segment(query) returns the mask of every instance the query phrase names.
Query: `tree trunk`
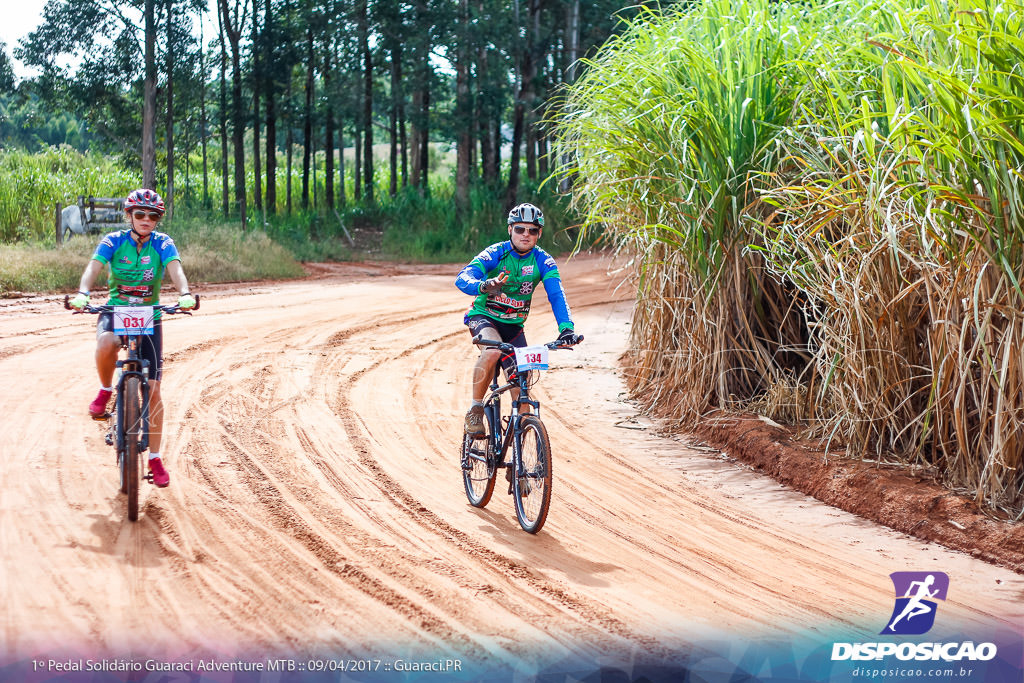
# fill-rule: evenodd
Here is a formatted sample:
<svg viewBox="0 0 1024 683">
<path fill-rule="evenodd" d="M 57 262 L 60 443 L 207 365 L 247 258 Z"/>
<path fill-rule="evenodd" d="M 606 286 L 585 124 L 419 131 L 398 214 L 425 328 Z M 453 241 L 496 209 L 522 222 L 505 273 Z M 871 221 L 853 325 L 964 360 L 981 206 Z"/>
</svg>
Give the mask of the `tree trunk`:
<svg viewBox="0 0 1024 683">
<path fill-rule="evenodd" d="M 469 39 L 469 21 L 468 0 L 460 0 L 458 25 L 459 29 L 458 45 L 456 57 L 456 109 L 455 120 L 458 131 L 455 203 L 457 212 L 464 216 L 469 207 L 469 191 L 472 138 L 471 107 L 469 88 L 469 47 L 466 43 Z"/>
<path fill-rule="evenodd" d="M 394 198 L 397 194 L 398 182 L 398 118 L 394 60 L 394 51 L 392 51 L 391 85 L 392 85 L 391 109 L 389 113 L 389 196 Z"/>
<path fill-rule="evenodd" d="M 358 204 L 362 199 L 362 190 L 361 173 L 362 169 L 361 162 L 362 157 L 361 138 L 361 130 L 356 126 L 354 133 L 354 152 L 355 154 L 353 176 L 354 174 L 354 199 Z"/>
<path fill-rule="evenodd" d="M 548 141 L 547 136 L 542 129 L 537 136 L 537 157 L 538 173 L 541 178 L 547 178 L 549 169 L 549 160 Z"/>
<path fill-rule="evenodd" d="M 401 184 L 404 190 L 408 183 L 408 146 L 406 128 L 405 100 L 402 67 L 403 52 L 401 43 L 397 43 L 393 59 L 396 85 L 394 87 L 396 93 L 397 113 L 397 121 L 401 161 Z"/>
<path fill-rule="evenodd" d="M 305 88 L 305 98 L 303 128 L 303 140 L 304 144 L 303 159 L 302 206 L 304 210 L 309 210 L 309 191 L 310 161 L 312 142 L 312 111 L 314 80 L 313 47 L 313 38 L 311 29 L 307 29 L 307 74 Z"/>
<path fill-rule="evenodd" d="M 328 104 L 325 119 L 325 192 L 326 206 L 332 210 L 335 206 L 334 169 L 334 157 L 335 145 L 334 138 L 335 128 L 333 108 Z M 325 91 L 327 88 L 326 75 L 325 77 Z"/>
<path fill-rule="evenodd" d="M 276 151 L 276 109 L 274 86 L 268 83 L 268 90 L 266 95 L 265 120 L 266 138 L 265 142 L 266 170 L 266 193 L 265 200 L 267 212 L 271 215 L 276 215 L 276 170 L 277 166 Z"/>
<path fill-rule="evenodd" d="M 422 83 L 412 92 L 412 107 L 413 117 L 412 121 L 411 144 L 412 157 L 411 168 L 411 182 L 414 187 L 421 188 L 422 161 L 420 153 L 421 139 L 423 132 L 422 122 L 420 120 L 423 96 Z"/>
<path fill-rule="evenodd" d="M 167 105 L 165 134 L 166 140 L 166 162 L 165 215 L 169 218 L 173 216 L 174 194 L 175 196 L 174 175 L 175 170 L 174 161 L 174 80 L 173 76 L 174 64 L 174 49 L 173 26 L 173 0 L 167 0 L 166 5 L 167 24 L 166 41 L 166 107 Z"/>
<path fill-rule="evenodd" d="M 142 144 L 142 165 L 143 187 L 150 189 L 155 189 L 156 180 L 155 165 L 155 120 L 156 98 L 156 73 L 155 50 L 156 33 L 155 20 L 155 0 L 145 0 L 144 13 L 145 49 L 144 59 L 145 65 Z"/>
<path fill-rule="evenodd" d="M 575 81 L 578 65 L 580 46 L 580 0 L 572 0 L 567 9 L 566 54 L 565 80 L 569 85 Z M 558 187 L 560 193 L 567 194 L 571 189 L 571 176 L 564 171 L 570 162 L 568 155 L 563 155 L 558 166 L 562 169 Z"/>
<path fill-rule="evenodd" d="M 364 170 L 363 175 L 365 200 L 372 202 L 374 198 L 373 141 L 372 117 L 373 101 L 373 72 L 372 55 L 369 45 L 368 0 L 359 0 L 358 7 L 358 26 L 360 49 L 363 59 L 364 88 L 363 93 L 363 137 L 364 151 L 363 158 Z"/>
<path fill-rule="evenodd" d="M 503 140 L 502 126 L 503 122 L 500 116 L 497 116 L 491 123 L 491 142 L 494 155 L 494 163 L 495 169 L 494 173 L 493 186 L 498 189 L 500 182 L 501 157 Z"/>
<path fill-rule="evenodd" d="M 344 127 L 342 124 L 339 129 L 339 205 L 344 208 L 347 203 L 346 178 L 346 172 L 345 153 L 346 147 L 344 139 Z"/>
<path fill-rule="evenodd" d="M 517 203 L 520 177 L 520 149 L 523 137 L 524 117 L 524 106 L 521 100 L 517 100 L 514 111 L 514 122 L 510 162 L 509 179 L 506 192 L 506 209 L 509 209 Z"/>
<path fill-rule="evenodd" d="M 239 44 L 241 36 L 241 26 L 244 22 L 240 16 L 241 11 L 237 0 L 235 6 L 235 17 L 233 22 L 228 10 L 227 0 L 219 0 L 220 11 L 222 18 L 224 31 L 228 38 L 231 49 L 232 71 L 232 142 L 234 149 L 234 176 L 235 200 L 241 225 L 244 230 L 246 226 L 246 190 L 244 184 L 245 179 L 244 140 L 245 123 L 242 99 L 242 86 L 241 63 Z"/>
<path fill-rule="evenodd" d="M 202 17 L 200 13 L 200 72 L 201 76 L 200 95 L 200 131 L 202 155 L 203 179 L 203 194 L 202 205 L 205 210 L 209 210 L 210 206 L 208 166 L 207 139 L 208 125 L 206 103 L 206 89 L 207 67 L 205 59 L 206 53 Z"/>
<path fill-rule="evenodd" d="M 527 177 L 534 182 L 537 178 L 537 150 L 538 142 L 533 114 L 527 111 L 524 124 L 525 136 L 525 150 L 527 173 Z"/>
<path fill-rule="evenodd" d="M 494 148 L 490 128 L 494 106 L 493 100 L 494 94 L 490 83 L 489 54 L 489 48 L 487 43 L 482 41 L 478 48 L 477 55 L 477 76 L 479 85 L 477 89 L 476 128 L 480 146 L 480 171 L 485 184 L 493 186 L 496 182 L 498 171 L 495 162 Z M 483 0 L 478 0 L 478 11 L 482 17 L 484 13 L 484 5 Z"/>
<path fill-rule="evenodd" d="M 430 92 L 429 83 L 424 85 L 422 100 L 422 107 L 421 118 L 423 122 L 422 136 L 420 141 L 421 145 L 419 152 L 420 159 L 421 179 L 420 186 L 424 194 L 429 195 L 429 128 L 430 120 L 429 116 L 431 99 Z M 427 68 L 429 73 L 429 65 Z"/>
<path fill-rule="evenodd" d="M 265 127 L 266 187 L 265 202 L 267 212 L 271 215 L 276 215 L 276 206 L 277 202 L 276 191 L 277 146 L 276 133 L 276 84 L 273 76 L 274 70 L 269 67 L 273 58 L 271 42 L 273 14 L 271 0 L 266 0 L 264 28 L 263 63 L 266 67 L 265 90 Z"/>
<path fill-rule="evenodd" d="M 256 0 L 253 3 L 252 28 L 252 45 L 251 49 L 253 64 L 252 78 L 253 96 L 253 131 L 254 205 L 257 214 L 262 214 L 263 210 L 262 191 L 262 169 L 260 143 L 260 111 L 261 91 L 263 86 L 264 74 L 262 55 L 260 48 L 262 37 L 259 30 Z"/>
<path fill-rule="evenodd" d="M 226 89 L 226 70 L 227 66 L 226 41 L 222 20 L 218 11 L 218 19 L 220 26 L 221 64 L 220 73 L 220 121 L 221 143 L 221 169 L 222 191 L 222 211 L 224 218 L 228 218 L 229 212 L 228 150 L 228 114 Z"/>
<path fill-rule="evenodd" d="M 292 214 L 292 181 L 293 151 L 294 139 L 292 122 L 290 116 L 286 116 L 287 131 L 286 136 L 286 211 L 289 216 Z"/>
<path fill-rule="evenodd" d="M 517 203 L 520 179 L 520 159 L 526 124 L 527 108 L 532 106 L 534 98 L 534 81 L 536 74 L 536 62 L 534 58 L 539 22 L 540 0 L 530 0 L 530 15 L 528 22 L 526 45 L 521 54 L 520 67 L 520 85 L 514 109 L 514 122 L 509 181 L 506 194 L 506 208 L 510 208 Z"/>
</svg>

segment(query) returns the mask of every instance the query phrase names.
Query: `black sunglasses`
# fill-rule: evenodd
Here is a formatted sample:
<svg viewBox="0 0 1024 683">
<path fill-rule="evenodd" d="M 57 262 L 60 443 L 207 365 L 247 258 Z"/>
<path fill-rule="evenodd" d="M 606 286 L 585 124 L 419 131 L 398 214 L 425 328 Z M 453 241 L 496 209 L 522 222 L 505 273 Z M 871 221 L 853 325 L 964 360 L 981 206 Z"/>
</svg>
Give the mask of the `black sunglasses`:
<svg viewBox="0 0 1024 683">
<path fill-rule="evenodd" d="M 162 214 L 155 212 L 135 211 L 131 214 L 137 219 L 143 219 L 147 217 L 151 220 L 158 221 L 162 218 Z"/>
<path fill-rule="evenodd" d="M 542 228 L 536 227 L 515 226 L 511 229 L 517 234 L 523 234 L 528 231 L 531 236 L 536 236 L 540 234 Z"/>
</svg>

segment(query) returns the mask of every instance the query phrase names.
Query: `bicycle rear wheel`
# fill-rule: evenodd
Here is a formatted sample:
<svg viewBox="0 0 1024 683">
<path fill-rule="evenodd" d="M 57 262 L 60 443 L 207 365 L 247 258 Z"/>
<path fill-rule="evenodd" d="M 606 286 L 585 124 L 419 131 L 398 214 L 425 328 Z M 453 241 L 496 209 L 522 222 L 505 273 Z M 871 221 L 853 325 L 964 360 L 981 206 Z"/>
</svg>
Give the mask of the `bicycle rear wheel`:
<svg viewBox="0 0 1024 683">
<path fill-rule="evenodd" d="M 490 445 L 494 442 L 495 427 L 492 414 L 485 410 L 484 426 L 486 430 L 486 438 L 474 438 L 464 434 L 460 459 L 466 495 L 471 505 L 481 508 L 485 507 L 491 499 L 495 484 L 495 475 L 496 469 L 494 448 Z"/>
<path fill-rule="evenodd" d="M 552 480 L 552 468 L 549 439 L 543 424 L 537 416 L 527 416 L 522 419 L 519 432 L 515 438 L 513 489 L 513 495 L 517 519 L 524 530 L 534 534 L 539 532 L 545 523 L 550 504 Z"/>
<path fill-rule="evenodd" d="M 140 478 L 139 465 L 139 445 L 142 431 L 140 381 L 138 377 L 128 377 L 123 381 L 121 394 L 123 423 L 119 427 L 123 446 L 120 452 L 120 464 L 122 489 L 127 495 L 128 520 L 134 521 L 138 520 Z"/>
</svg>

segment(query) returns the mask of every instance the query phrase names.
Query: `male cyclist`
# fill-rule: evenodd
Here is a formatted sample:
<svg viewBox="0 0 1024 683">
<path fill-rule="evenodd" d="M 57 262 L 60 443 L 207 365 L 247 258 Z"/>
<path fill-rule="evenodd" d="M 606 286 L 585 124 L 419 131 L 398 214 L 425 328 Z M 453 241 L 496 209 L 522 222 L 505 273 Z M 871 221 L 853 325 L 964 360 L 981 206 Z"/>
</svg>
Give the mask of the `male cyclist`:
<svg viewBox="0 0 1024 683">
<path fill-rule="evenodd" d="M 165 204 L 155 191 L 139 188 L 128 195 L 123 206 L 130 228 L 107 234 L 100 241 L 80 280 L 79 292 L 69 305 L 80 310 L 88 304 L 90 290 L 96 278 L 106 265 L 110 268 L 108 305 L 132 305 L 151 306 L 159 303 L 159 294 L 164 272 L 168 273 L 179 293 L 178 305 L 185 310 L 195 306 L 176 246 L 168 235 L 155 230 L 165 211 Z M 148 376 L 150 388 L 150 446 L 149 465 L 155 486 L 166 487 L 169 483 L 169 476 L 160 457 L 163 411 L 160 387 L 162 372 L 162 329 L 160 313 L 156 311 L 153 334 L 140 337 L 139 352 L 141 358 L 148 360 Z M 121 340 L 113 332 L 112 314 L 106 312 L 98 317 L 95 360 L 101 388 L 88 409 L 91 416 L 98 419 L 104 415 L 113 389 L 112 382 Z"/>
<path fill-rule="evenodd" d="M 542 281 L 557 322 L 560 343 L 573 346 L 583 339 L 576 335 L 555 260 L 537 245 L 544 225 L 543 212 L 529 202 L 515 206 L 509 213 L 507 221 L 509 240 L 491 245 L 475 257 L 457 276 L 456 285 L 461 291 L 475 298 L 464 319 L 472 336 L 481 335 L 485 339 L 510 343 L 518 347 L 528 346 L 523 327 L 528 315 L 536 285 Z M 509 357 L 501 358 L 501 351 L 484 347 L 474 367 L 472 405 L 465 418 L 465 433 L 482 438 L 486 433 L 483 424 L 483 399 L 496 365 L 500 360 L 507 374 L 515 368 L 515 358 Z"/>
</svg>

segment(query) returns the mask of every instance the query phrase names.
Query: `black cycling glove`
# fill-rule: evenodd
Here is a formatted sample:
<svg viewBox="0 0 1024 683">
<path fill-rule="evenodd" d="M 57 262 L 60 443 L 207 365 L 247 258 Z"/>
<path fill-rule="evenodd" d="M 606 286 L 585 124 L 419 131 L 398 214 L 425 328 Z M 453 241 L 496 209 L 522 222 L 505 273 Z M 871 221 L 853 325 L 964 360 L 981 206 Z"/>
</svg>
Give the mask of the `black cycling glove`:
<svg viewBox="0 0 1024 683">
<path fill-rule="evenodd" d="M 557 340 L 561 344 L 567 346 L 573 346 L 583 341 L 583 335 L 577 335 L 571 327 L 562 331 L 559 335 Z"/>
</svg>

